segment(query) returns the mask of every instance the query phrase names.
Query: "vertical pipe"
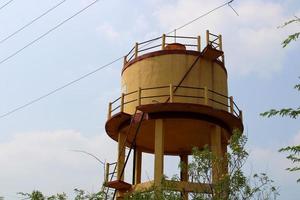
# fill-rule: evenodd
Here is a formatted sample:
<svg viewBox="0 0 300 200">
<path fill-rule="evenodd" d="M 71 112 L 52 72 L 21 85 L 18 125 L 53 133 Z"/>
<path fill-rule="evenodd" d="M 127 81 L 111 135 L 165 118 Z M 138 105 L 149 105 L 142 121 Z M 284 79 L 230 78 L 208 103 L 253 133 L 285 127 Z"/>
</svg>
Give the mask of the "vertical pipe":
<svg viewBox="0 0 300 200">
<path fill-rule="evenodd" d="M 201 36 L 198 36 L 197 39 L 197 51 L 200 52 L 201 52 Z"/>
<path fill-rule="evenodd" d="M 166 49 L 165 48 L 165 44 L 166 36 L 164 33 L 162 36 L 162 50 Z"/>
</svg>

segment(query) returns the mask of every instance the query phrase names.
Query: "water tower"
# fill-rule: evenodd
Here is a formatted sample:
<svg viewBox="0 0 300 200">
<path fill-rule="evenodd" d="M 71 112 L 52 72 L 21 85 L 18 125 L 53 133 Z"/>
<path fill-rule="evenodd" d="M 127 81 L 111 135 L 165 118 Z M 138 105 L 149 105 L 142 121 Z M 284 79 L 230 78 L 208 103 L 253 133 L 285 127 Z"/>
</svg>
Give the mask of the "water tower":
<svg viewBox="0 0 300 200">
<path fill-rule="evenodd" d="M 234 129 L 243 130 L 242 113 L 234 102 L 233 97 L 228 95 L 227 74 L 222 47 L 222 37 L 206 31 L 206 46 L 201 49 L 201 37 L 164 36 L 136 44 L 124 58 L 124 64 L 121 74 L 122 92 L 119 98 L 109 104 L 108 119 L 106 123 L 106 131 L 109 136 L 118 143 L 118 153 L 116 163 L 107 164 L 106 186 L 115 189 L 118 199 L 122 199 L 125 194 L 129 192 L 146 190 L 154 187 L 160 187 L 164 172 L 164 155 L 179 156 L 181 161 L 186 164 L 193 147 L 203 148 L 207 144 L 216 156 L 222 157 L 227 150 L 228 142 Z M 182 192 L 183 199 L 188 199 L 188 192 L 206 192 L 209 185 L 190 182 L 187 171 L 182 169 L 180 175 L 180 181 L 173 183 L 175 190 Z M 143 152 L 154 154 L 154 180 L 141 183 L 142 161 Z M 133 156 L 133 173 L 132 181 L 124 181 L 124 175 L 130 154 Z M 221 172 L 212 169 L 213 182 L 227 172 L 227 166 L 223 166 Z"/>
</svg>

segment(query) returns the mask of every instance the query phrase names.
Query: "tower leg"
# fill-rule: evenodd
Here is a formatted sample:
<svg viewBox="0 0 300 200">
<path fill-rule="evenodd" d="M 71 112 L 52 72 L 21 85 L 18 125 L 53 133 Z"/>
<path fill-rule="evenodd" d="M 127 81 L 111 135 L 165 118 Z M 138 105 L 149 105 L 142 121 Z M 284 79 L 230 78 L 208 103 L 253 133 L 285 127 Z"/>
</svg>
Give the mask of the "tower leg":
<svg viewBox="0 0 300 200">
<path fill-rule="evenodd" d="M 120 132 L 118 136 L 118 152 L 117 169 L 117 176 L 118 180 L 124 180 L 124 176 L 125 172 L 124 171 L 121 177 L 121 174 L 124 166 L 125 160 L 125 152 L 126 148 L 125 146 L 126 134 L 121 132 Z M 123 199 L 123 193 L 119 191 L 117 193 L 117 199 Z"/>
<path fill-rule="evenodd" d="M 180 176 L 180 180 L 186 182 L 188 182 L 188 155 L 180 155 L 180 161 L 183 166 L 181 166 Z M 184 191 L 181 193 L 182 199 L 183 200 L 188 200 L 188 193 Z"/>
<path fill-rule="evenodd" d="M 221 159 L 222 157 L 222 153 L 221 136 L 221 127 L 220 127 L 216 125 L 214 127 L 213 125 L 211 136 L 211 150 L 212 152 L 216 158 L 217 159 Z M 221 163 L 219 162 L 214 162 L 212 168 L 212 182 L 213 184 L 217 183 L 220 177 L 221 173 L 220 168 L 221 170 Z"/>
<path fill-rule="evenodd" d="M 161 186 L 161 182 L 163 177 L 164 151 L 164 138 L 163 125 L 163 121 L 162 119 L 159 119 L 155 120 L 155 152 L 154 174 L 154 185 L 159 188 Z"/>
<path fill-rule="evenodd" d="M 222 131 L 223 131 L 221 127 L 217 125 L 216 125 L 212 127 L 211 138 L 211 150 L 217 160 L 213 162 L 212 169 L 212 184 L 219 185 L 221 180 L 222 182 L 222 178 L 227 172 L 227 164 L 225 156 L 225 153 L 227 148 L 227 144 L 222 143 Z M 227 193 L 226 185 L 222 185 L 222 190 L 221 192 L 219 188 L 218 191 L 215 191 L 215 195 L 217 199 L 226 199 Z"/>
<path fill-rule="evenodd" d="M 141 183 L 141 176 L 142 160 L 142 152 L 140 150 L 136 149 L 135 154 L 136 154 L 135 157 L 136 155 L 135 170 L 135 177 L 134 184 L 138 184 Z"/>
</svg>

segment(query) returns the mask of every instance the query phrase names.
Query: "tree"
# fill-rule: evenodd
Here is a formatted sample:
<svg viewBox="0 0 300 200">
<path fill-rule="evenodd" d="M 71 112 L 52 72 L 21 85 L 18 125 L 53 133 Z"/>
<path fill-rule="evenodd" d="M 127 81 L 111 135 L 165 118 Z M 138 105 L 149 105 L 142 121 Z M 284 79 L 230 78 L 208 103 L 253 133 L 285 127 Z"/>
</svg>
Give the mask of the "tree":
<svg viewBox="0 0 300 200">
<path fill-rule="evenodd" d="M 285 152 L 289 154 L 285 157 L 289 160 L 295 165 L 294 167 L 290 167 L 285 170 L 287 170 L 291 172 L 300 171 L 300 143 L 299 145 L 289 146 L 279 149 L 279 152 Z M 293 119 L 297 119 L 300 115 L 300 106 L 297 108 L 282 108 L 278 110 L 276 109 L 272 109 L 263 113 L 261 113 L 261 116 L 271 118 L 269 117 L 278 116 L 285 117 L 289 117 Z M 300 84 L 298 84 L 293 87 L 299 91 L 300 91 Z M 300 182 L 300 178 L 298 178 L 297 180 L 298 184 Z"/>
<path fill-rule="evenodd" d="M 65 193 L 61 193 L 54 195 L 52 195 L 48 197 L 46 196 L 41 192 L 37 190 L 35 190 L 30 193 L 22 193 L 24 192 L 17 193 L 26 199 L 31 200 L 67 200 L 68 198 L 66 194 Z M 101 191 L 96 193 L 90 193 L 80 189 L 74 189 L 75 195 L 76 195 L 74 199 L 75 200 L 104 200 L 106 199 L 106 195 L 105 193 Z"/>
<path fill-rule="evenodd" d="M 190 194 L 190 199 L 195 200 L 212 200 L 210 199 L 219 200 L 248 200 L 252 199 L 259 200 L 269 200 L 276 199 L 278 195 L 277 188 L 273 186 L 273 182 L 265 173 L 255 174 L 251 177 L 246 177 L 242 169 L 248 157 L 248 153 L 245 149 L 245 145 L 247 140 L 246 136 L 238 132 L 234 132 L 229 145 L 229 150 L 223 158 L 216 157 L 207 146 L 203 149 L 193 148 L 192 160 L 188 166 L 180 165 L 181 168 L 188 167 L 189 178 L 191 182 L 198 183 L 208 183 L 210 186 L 209 194 L 197 193 Z M 143 200 L 147 199 L 164 200 L 176 200 L 181 198 L 180 192 L 172 191 L 172 185 L 165 185 L 163 183 L 162 189 L 153 188 L 149 191 L 137 192 L 130 194 L 125 198 L 128 200 Z M 220 166 L 225 163 L 228 163 L 228 173 L 215 183 L 213 187 L 212 183 L 212 167 L 215 165 Z M 174 176 L 172 180 L 178 180 L 178 176 Z"/>
<path fill-rule="evenodd" d="M 297 33 L 294 33 L 288 36 L 282 43 L 283 48 L 284 48 L 292 41 L 296 41 L 300 36 L 300 32 L 295 32 Z M 296 16 L 294 16 L 295 18 L 286 22 L 281 26 L 278 28 L 283 28 L 287 26 L 288 25 L 295 23 L 300 23 L 300 18 Z"/>
<path fill-rule="evenodd" d="M 295 145 L 293 146 L 289 146 L 279 149 L 279 152 L 284 152 L 288 153 L 287 159 L 292 161 L 296 166 L 285 169 L 291 172 L 300 171 L 300 145 Z M 300 106 L 297 108 L 282 108 L 278 110 L 276 109 L 272 109 L 268 111 L 261 113 L 260 115 L 264 117 L 268 117 L 269 118 L 274 116 L 289 117 L 293 119 L 297 119 L 300 114 Z M 300 32 L 296 32 L 296 33 L 289 35 L 282 43 L 284 49 L 291 41 L 296 41 L 300 36 Z M 296 15 L 295 18 L 284 23 L 280 28 L 282 28 L 290 24 L 295 23 L 300 23 L 300 19 Z M 300 91 L 300 83 L 293 86 L 296 90 Z M 297 181 L 299 183 L 300 181 L 300 177 Z"/>
</svg>

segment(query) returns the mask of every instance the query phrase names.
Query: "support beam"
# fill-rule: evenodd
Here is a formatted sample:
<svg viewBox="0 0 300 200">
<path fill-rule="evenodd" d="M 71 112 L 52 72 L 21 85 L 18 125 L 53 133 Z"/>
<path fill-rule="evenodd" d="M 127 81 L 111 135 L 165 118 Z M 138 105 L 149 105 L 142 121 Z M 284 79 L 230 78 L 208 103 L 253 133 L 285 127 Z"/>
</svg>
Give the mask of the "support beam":
<svg viewBox="0 0 300 200">
<path fill-rule="evenodd" d="M 124 181 L 124 179 L 125 169 L 122 175 L 121 177 L 121 174 L 124 166 L 125 160 L 125 152 L 126 148 L 125 146 L 126 134 L 121 132 L 120 132 L 118 136 L 118 152 L 117 169 L 117 179 L 120 180 Z M 124 193 L 120 191 L 117 191 L 117 195 L 116 199 L 123 199 Z"/>
<path fill-rule="evenodd" d="M 215 125 L 212 127 L 211 134 L 211 150 L 214 155 L 218 160 L 222 158 L 222 152 L 221 133 L 221 127 L 217 125 Z M 222 164 L 219 162 L 214 162 L 212 168 L 212 182 L 213 184 L 217 183 L 221 176 L 221 172 Z"/>
<path fill-rule="evenodd" d="M 184 182 L 188 182 L 188 155 L 180 155 L 181 168 L 180 175 L 180 180 Z M 188 192 L 184 191 L 182 193 L 181 191 L 182 200 L 188 200 Z"/>
<path fill-rule="evenodd" d="M 142 152 L 140 150 L 136 149 L 135 154 L 136 161 L 135 162 L 135 179 L 134 184 L 138 184 L 141 183 L 141 177 L 142 161 Z"/>
<path fill-rule="evenodd" d="M 160 187 L 161 185 L 161 181 L 163 177 L 164 156 L 164 136 L 163 125 L 163 121 L 162 119 L 158 119 L 156 120 L 155 121 L 155 152 L 154 157 L 155 155 L 154 172 L 154 183 L 156 187 Z"/>
</svg>

